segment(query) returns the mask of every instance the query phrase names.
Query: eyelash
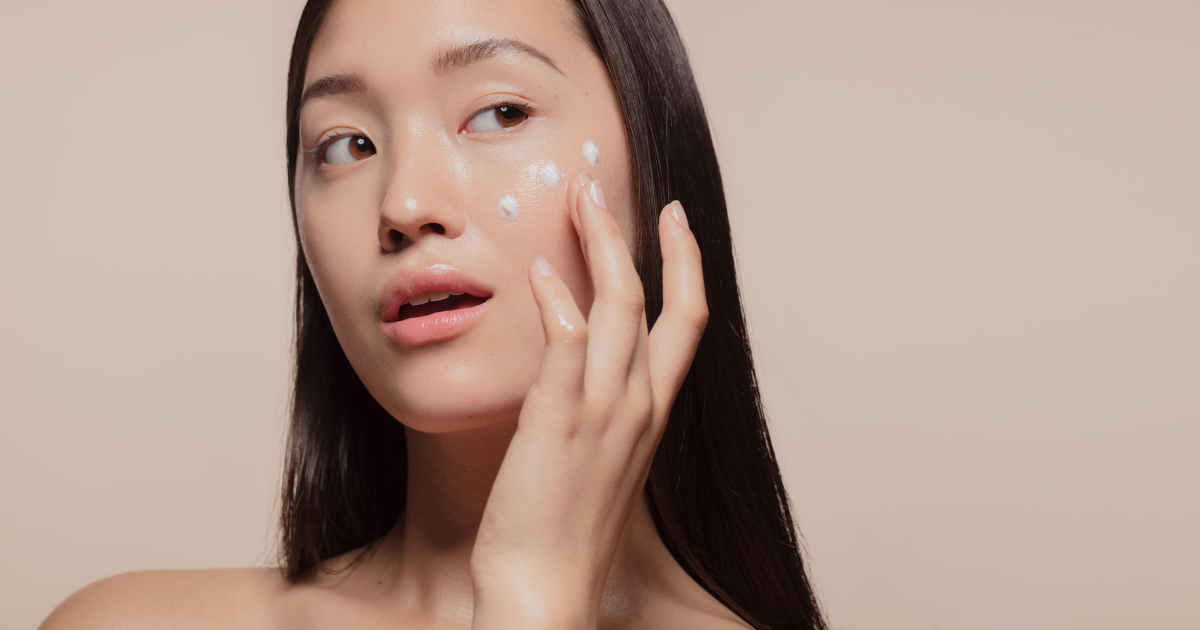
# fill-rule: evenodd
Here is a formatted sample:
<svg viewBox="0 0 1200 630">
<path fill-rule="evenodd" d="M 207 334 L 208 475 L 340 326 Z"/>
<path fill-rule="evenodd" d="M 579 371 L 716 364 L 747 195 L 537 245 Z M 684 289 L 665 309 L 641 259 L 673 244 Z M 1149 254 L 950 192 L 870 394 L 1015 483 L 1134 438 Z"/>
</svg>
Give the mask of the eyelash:
<svg viewBox="0 0 1200 630">
<path fill-rule="evenodd" d="M 496 109 L 503 107 L 512 107 L 521 111 L 527 118 L 532 116 L 536 109 L 530 102 L 511 99 L 507 99 L 502 101 L 490 104 L 475 111 L 467 117 L 467 123 L 464 123 L 459 132 L 460 133 L 470 121 L 483 112 Z"/>
<path fill-rule="evenodd" d="M 312 149 L 306 150 L 312 159 L 317 160 L 321 159 L 323 152 L 329 143 L 344 137 L 362 135 L 361 133 L 353 132 L 340 132 L 338 133 L 326 134 Z"/>
<path fill-rule="evenodd" d="M 526 101 L 522 102 L 512 99 L 509 99 L 486 106 L 474 112 L 466 118 L 468 122 L 482 112 L 503 107 L 512 107 L 518 109 L 527 117 L 531 117 L 535 109 L 532 104 Z M 362 135 L 356 132 L 341 132 L 326 135 L 312 148 L 306 151 L 313 160 L 320 159 L 325 148 L 332 142 L 344 137 Z M 465 128 L 465 124 L 459 133 Z"/>
</svg>

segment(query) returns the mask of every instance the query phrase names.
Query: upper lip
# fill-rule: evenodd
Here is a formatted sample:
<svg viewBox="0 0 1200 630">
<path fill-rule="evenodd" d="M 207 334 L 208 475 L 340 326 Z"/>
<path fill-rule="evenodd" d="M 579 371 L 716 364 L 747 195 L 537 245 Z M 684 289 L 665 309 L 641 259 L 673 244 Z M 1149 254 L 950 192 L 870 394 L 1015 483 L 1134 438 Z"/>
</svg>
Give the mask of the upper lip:
<svg viewBox="0 0 1200 630">
<path fill-rule="evenodd" d="M 486 299 L 491 297 L 491 291 L 483 287 L 452 266 L 445 264 L 434 264 L 420 269 L 403 271 L 390 280 L 384 289 L 381 301 L 381 317 L 385 323 L 399 320 L 399 309 L 413 297 L 431 291 L 458 291 Z"/>
</svg>

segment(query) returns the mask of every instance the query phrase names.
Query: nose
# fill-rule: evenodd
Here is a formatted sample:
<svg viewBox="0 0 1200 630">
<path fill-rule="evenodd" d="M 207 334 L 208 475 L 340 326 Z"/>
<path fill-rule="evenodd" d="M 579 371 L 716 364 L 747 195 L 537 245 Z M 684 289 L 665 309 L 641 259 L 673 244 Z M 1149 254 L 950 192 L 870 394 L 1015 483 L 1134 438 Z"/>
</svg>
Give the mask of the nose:
<svg viewBox="0 0 1200 630">
<path fill-rule="evenodd" d="M 463 233 L 466 221 L 455 198 L 452 171 L 445 162 L 447 153 L 432 146 L 410 145 L 395 158 L 380 209 L 378 233 L 380 245 L 385 253 L 396 252 L 410 244 L 431 238 L 457 238 Z"/>
</svg>

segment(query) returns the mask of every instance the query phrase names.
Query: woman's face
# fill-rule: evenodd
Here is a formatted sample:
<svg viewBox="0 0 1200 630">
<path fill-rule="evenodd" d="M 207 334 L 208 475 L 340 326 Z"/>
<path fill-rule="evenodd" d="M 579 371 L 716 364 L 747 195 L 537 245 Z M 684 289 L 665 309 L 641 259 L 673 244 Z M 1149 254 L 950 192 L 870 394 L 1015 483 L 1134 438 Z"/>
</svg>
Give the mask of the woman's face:
<svg viewBox="0 0 1200 630">
<path fill-rule="evenodd" d="M 304 86 L 295 194 L 301 244 L 339 341 L 367 389 L 393 415 L 412 429 L 428 432 L 463 430 L 515 417 L 538 371 L 545 337 L 526 274 L 536 256 L 544 254 L 567 283 L 585 314 L 592 303 L 592 286 L 564 200 L 566 179 L 584 171 L 602 182 L 607 202 L 629 239 L 632 234 L 629 155 L 617 99 L 605 67 L 580 34 L 568 0 L 340 0 L 334 3 L 311 49 Z M 564 175 L 556 186 L 547 186 L 538 173 L 551 160 Z M 600 147 L 599 167 L 590 165 L 581 148 L 588 139 Z M 516 213 L 497 210 L 505 196 Z"/>
</svg>

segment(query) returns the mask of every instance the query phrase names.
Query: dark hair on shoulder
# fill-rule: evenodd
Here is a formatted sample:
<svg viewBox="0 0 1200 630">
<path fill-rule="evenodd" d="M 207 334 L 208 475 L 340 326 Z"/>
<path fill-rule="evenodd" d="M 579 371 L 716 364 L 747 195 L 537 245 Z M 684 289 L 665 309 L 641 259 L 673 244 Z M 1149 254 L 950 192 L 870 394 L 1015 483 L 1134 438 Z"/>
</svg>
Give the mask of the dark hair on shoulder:
<svg viewBox="0 0 1200 630">
<path fill-rule="evenodd" d="M 583 32 L 608 68 L 623 114 L 631 156 L 632 188 L 637 217 L 637 262 L 645 290 L 647 315 L 651 326 L 662 311 L 662 259 L 656 232 L 659 210 L 675 198 L 682 202 L 701 249 L 710 320 L 673 408 L 645 489 L 657 531 L 676 560 L 699 584 L 754 627 L 776 629 L 826 629 L 802 559 L 801 546 L 770 438 L 758 391 L 737 282 L 723 184 L 704 108 L 681 39 L 662 0 L 572 0 Z M 399 519 L 406 502 L 407 461 L 404 428 L 374 400 L 355 373 L 338 342 L 302 250 L 297 249 L 295 365 L 291 419 L 282 492 L 281 562 L 288 578 L 297 579 L 334 556 L 368 545 L 384 536 Z M 294 187 L 299 139 L 298 109 L 309 52 L 333 0 L 309 0 L 303 10 L 292 49 L 288 80 L 287 115 L 288 179 L 295 227 Z"/>
</svg>

